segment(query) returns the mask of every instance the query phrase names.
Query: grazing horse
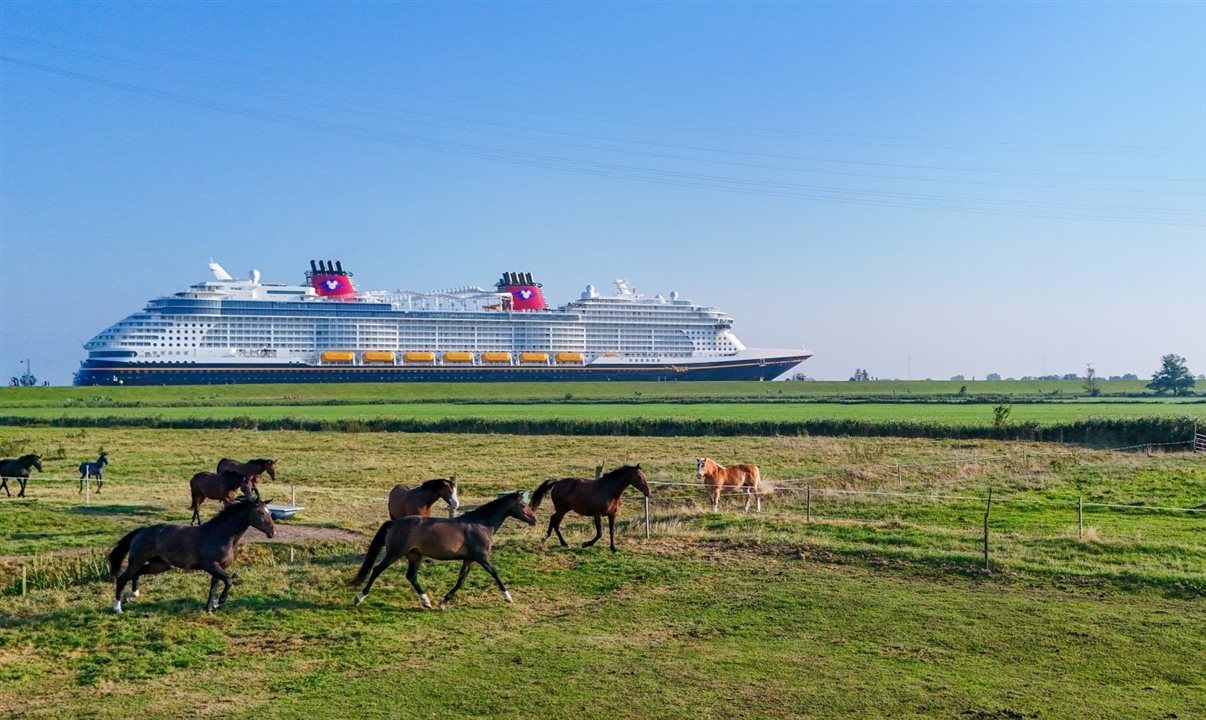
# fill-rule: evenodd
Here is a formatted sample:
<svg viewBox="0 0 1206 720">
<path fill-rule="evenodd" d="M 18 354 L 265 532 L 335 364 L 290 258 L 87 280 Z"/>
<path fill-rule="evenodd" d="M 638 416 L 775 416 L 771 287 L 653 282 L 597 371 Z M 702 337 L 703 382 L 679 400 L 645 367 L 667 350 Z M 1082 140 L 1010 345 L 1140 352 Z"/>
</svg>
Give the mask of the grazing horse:
<svg viewBox="0 0 1206 720">
<path fill-rule="evenodd" d="M 228 458 L 223 458 L 218 462 L 217 473 L 228 472 L 235 472 L 247 478 L 249 485 L 258 499 L 259 496 L 258 489 L 258 480 L 263 473 L 267 472 L 272 480 L 276 482 L 276 461 L 272 459 L 254 459 L 244 463 Z"/>
<path fill-rule="evenodd" d="M 16 459 L 6 459 L 0 460 L 0 488 L 4 489 L 8 497 L 12 497 L 7 482 L 8 478 L 16 478 L 20 486 L 18 497 L 24 497 L 27 482 L 31 474 L 30 468 L 36 468 L 40 473 L 42 469 L 41 458 L 38 454 L 28 454 Z"/>
<path fill-rule="evenodd" d="M 79 465 L 80 479 L 80 486 L 79 493 L 83 492 L 85 485 L 91 478 L 95 478 L 97 482 L 97 492 L 99 493 L 103 485 L 103 475 L 105 466 L 110 462 L 106 452 L 102 451 L 96 461 L 92 462 L 85 461 Z"/>
<path fill-rule="evenodd" d="M 545 494 L 550 491 L 555 511 L 551 517 L 544 541 L 555 531 L 562 547 L 568 546 L 559 528 L 562 518 L 571 510 L 583 516 L 593 517 L 596 531 L 595 538 L 583 543 L 583 547 L 590 547 L 600 539 L 602 532 L 601 517 L 607 515 L 611 551 L 616 552 L 614 540 L 614 521 L 622 503 L 622 494 L 630 484 L 648 497 L 651 493 L 646 479 L 639 465 L 633 466 L 623 466 L 593 481 L 580 478 L 550 479 L 541 484 L 533 494 L 531 504 L 532 509 L 537 508 Z"/>
<path fill-rule="evenodd" d="M 130 597 L 137 599 L 139 576 L 165 572 L 172 567 L 188 570 L 202 570 L 212 575 L 206 610 L 210 613 L 225 602 L 231 587 L 230 575 L 226 571 L 237 555 L 237 545 L 248 527 L 255 527 L 271 539 L 276 532 L 266 501 L 242 498 L 230 504 L 214 517 L 197 527 L 162 524 L 136 529 L 121 538 L 109 555 L 110 570 L 115 580 L 114 612 L 122 613 L 123 589 L 127 582 L 133 582 Z M 214 598 L 219 580 L 224 586 L 221 596 Z M 128 556 L 129 560 L 125 570 L 121 572 L 122 560 Z"/>
<path fill-rule="evenodd" d="M 384 522 L 372 540 L 360 570 L 350 584 L 357 585 L 368 578 L 367 583 L 354 600 L 357 605 L 362 602 L 380 573 L 403 556 L 408 560 L 407 578 L 417 593 L 424 608 L 431 608 L 430 599 L 418 581 L 417 574 L 423 556 L 438 560 L 462 560 L 462 566 L 456 583 L 439 604 L 442 609 L 452 602 L 474 562 L 482 566 L 495 580 L 506 602 L 511 603 L 513 599 L 490 560 L 494 534 L 509 516 L 532 525 L 536 523 L 536 517 L 525 503 L 522 491 L 507 494 L 458 517 L 450 519 L 410 516 Z M 373 568 L 373 563 L 384 545 L 384 558 Z"/>
<path fill-rule="evenodd" d="M 427 517 L 431 515 L 431 507 L 438 498 L 446 501 L 451 511 L 455 511 L 459 506 L 457 487 L 454 480 L 439 478 L 426 481 L 412 489 L 402 484 L 395 485 L 388 497 L 388 508 L 391 521 L 405 516 L 416 515 Z"/>
<path fill-rule="evenodd" d="M 697 478 L 704 480 L 711 498 L 714 512 L 718 511 L 719 498 L 723 491 L 730 488 L 744 491 L 746 495 L 745 512 L 749 512 L 751 499 L 757 499 L 757 512 L 761 512 L 761 499 L 764 489 L 761 485 L 759 468 L 752 464 L 738 464 L 728 467 L 720 466 L 710 458 L 700 457 L 697 461 Z"/>
<path fill-rule="evenodd" d="M 199 508 L 206 498 L 220 501 L 225 505 L 229 505 L 236 498 L 236 491 L 241 490 L 244 496 L 251 497 L 251 490 L 250 481 L 243 475 L 233 472 L 212 473 L 206 472 L 199 472 L 190 479 L 190 486 L 192 501 L 190 508 L 193 512 L 191 524 L 201 524 Z"/>
</svg>

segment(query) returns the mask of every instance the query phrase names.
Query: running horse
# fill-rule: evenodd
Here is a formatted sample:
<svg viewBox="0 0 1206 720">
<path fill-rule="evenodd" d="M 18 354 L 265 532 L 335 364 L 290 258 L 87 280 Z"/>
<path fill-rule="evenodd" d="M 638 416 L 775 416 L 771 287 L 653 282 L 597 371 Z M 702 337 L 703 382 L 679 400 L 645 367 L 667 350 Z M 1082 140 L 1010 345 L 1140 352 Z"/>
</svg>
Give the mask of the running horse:
<svg viewBox="0 0 1206 720">
<path fill-rule="evenodd" d="M 623 466 L 593 481 L 580 478 L 548 479 L 539 486 L 532 495 L 531 508 L 536 509 L 546 493 L 550 493 L 555 511 L 551 517 L 544 541 L 555 531 L 562 547 L 568 546 L 559 528 L 562 519 L 571 510 L 583 516 L 593 517 L 596 531 L 595 538 L 583 543 L 583 547 L 590 547 L 600 539 L 602 532 L 601 519 L 605 514 L 608 519 L 610 549 L 616 553 L 614 538 L 614 522 L 622 503 L 622 494 L 629 485 L 635 487 L 647 498 L 651 494 L 647 481 L 639 465 Z"/>
<path fill-rule="evenodd" d="M 395 485 L 389 494 L 388 505 L 390 519 L 394 520 L 411 515 L 426 517 L 431 516 L 431 507 L 437 500 L 442 499 L 448 504 L 451 513 L 460 506 L 455 478 L 450 479 L 438 478 L 425 481 L 414 489 L 402 484 Z"/>
<path fill-rule="evenodd" d="M 139 596 L 138 584 L 140 576 L 165 572 L 173 567 L 189 570 L 201 570 L 210 574 L 211 580 L 206 609 L 210 614 L 225 602 L 231 588 L 231 577 L 226 571 L 237 557 L 238 544 L 248 527 L 254 527 L 271 539 L 275 534 L 275 527 L 265 501 L 245 497 L 230 504 L 214 517 L 197 527 L 162 524 L 136 529 L 121 538 L 109 555 L 110 570 L 115 580 L 114 611 L 121 614 L 123 601 Z M 122 595 L 127 582 L 132 583 L 130 595 Z M 218 582 L 224 585 L 221 595 L 215 599 Z M 126 568 L 122 572 L 123 559 L 128 558 Z"/>
<path fill-rule="evenodd" d="M 221 501 L 224 505 L 228 505 L 236 499 L 236 492 L 241 490 L 242 495 L 249 498 L 252 494 L 250 482 L 247 477 L 237 472 L 226 471 L 221 473 L 198 472 L 190 479 L 190 488 L 192 500 L 190 508 L 193 512 L 191 524 L 201 524 L 199 508 L 205 499 L 213 499 Z"/>
<path fill-rule="evenodd" d="M 258 480 L 263 473 L 267 472 L 272 480 L 276 482 L 276 461 L 272 459 L 252 459 L 244 464 L 232 459 L 224 458 L 218 462 L 217 473 L 230 472 L 235 472 L 247 478 L 250 487 L 258 499 Z"/>
<path fill-rule="evenodd" d="M 493 577 L 506 602 L 511 603 L 513 599 L 490 560 L 494 535 L 507 518 L 513 517 L 534 526 L 537 518 L 525 503 L 523 491 L 508 494 L 455 518 L 433 518 L 412 515 L 383 522 L 373 538 L 357 575 L 349 584 L 355 586 L 368 579 L 363 589 L 354 599 L 358 606 L 365 598 L 378 576 L 388 567 L 404 556 L 408 562 L 406 577 L 418 595 L 422 606 L 431 610 L 430 598 L 418 581 L 417 575 L 422 559 L 426 557 L 437 560 L 462 560 L 462 566 L 455 585 L 444 597 L 439 606 L 442 610 L 453 601 L 473 564 L 477 563 Z M 384 556 L 378 564 L 372 565 L 383 548 Z"/>
<path fill-rule="evenodd" d="M 109 463 L 107 452 L 102 451 L 96 461 L 92 462 L 85 461 L 79 465 L 80 479 L 80 487 L 79 492 L 82 493 L 85 487 L 85 483 L 89 482 L 91 478 L 95 478 L 97 482 L 97 492 L 99 493 L 103 485 L 103 475 L 105 466 Z"/>
<path fill-rule="evenodd" d="M 31 474 L 31 468 L 36 468 L 40 473 L 42 470 L 41 457 L 36 454 L 28 454 L 15 459 L 6 459 L 0 460 L 0 488 L 4 489 L 8 497 L 12 497 L 6 481 L 10 478 L 16 478 L 20 486 L 18 497 L 24 497 L 27 482 Z"/>
<path fill-rule="evenodd" d="M 745 512 L 749 512 L 751 499 L 756 499 L 757 512 L 761 512 L 761 497 L 765 488 L 761 485 L 759 468 L 752 464 L 738 464 L 728 467 L 720 466 L 708 457 L 699 457 L 697 461 L 697 478 L 705 481 L 711 498 L 714 512 L 718 511 L 719 498 L 726 489 L 731 488 L 744 492 L 746 496 Z"/>
</svg>

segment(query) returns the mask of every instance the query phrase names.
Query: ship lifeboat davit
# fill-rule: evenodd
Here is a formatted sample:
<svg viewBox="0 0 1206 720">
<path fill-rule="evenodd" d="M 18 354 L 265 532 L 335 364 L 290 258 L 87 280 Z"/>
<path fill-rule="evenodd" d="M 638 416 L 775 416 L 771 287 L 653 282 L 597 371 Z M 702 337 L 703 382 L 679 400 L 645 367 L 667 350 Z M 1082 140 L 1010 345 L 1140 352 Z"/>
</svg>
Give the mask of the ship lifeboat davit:
<svg viewBox="0 0 1206 720">
<path fill-rule="evenodd" d="M 484 352 L 482 355 L 482 360 L 484 363 L 497 364 L 509 364 L 511 361 L 511 354 L 508 352 Z"/>
<path fill-rule="evenodd" d="M 307 281 L 317 294 L 325 299 L 340 300 L 353 300 L 356 294 L 351 273 L 343 271 L 341 261 L 318 261 L 310 260 L 311 270 L 306 273 Z"/>
<path fill-rule="evenodd" d="M 365 351 L 362 356 L 362 361 L 366 364 L 395 364 L 395 353 L 388 351 Z"/>
<path fill-rule="evenodd" d="M 442 354 L 444 363 L 464 364 L 471 363 L 473 362 L 473 353 L 462 351 L 449 351 Z"/>
<path fill-rule="evenodd" d="M 504 309 L 523 311 L 544 310 L 549 308 L 541 291 L 541 284 L 534 281 L 530 273 L 504 272 L 501 279 L 496 285 L 499 291 L 510 294 L 510 306 Z"/>
<path fill-rule="evenodd" d="M 321 355 L 321 362 L 325 364 L 352 364 L 355 359 L 355 354 L 350 351 L 324 351 Z"/>
<path fill-rule="evenodd" d="M 403 359 L 405 363 L 432 363 L 435 359 L 435 353 L 428 351 L 409 351 L 403 354 Z"/>
</svg>

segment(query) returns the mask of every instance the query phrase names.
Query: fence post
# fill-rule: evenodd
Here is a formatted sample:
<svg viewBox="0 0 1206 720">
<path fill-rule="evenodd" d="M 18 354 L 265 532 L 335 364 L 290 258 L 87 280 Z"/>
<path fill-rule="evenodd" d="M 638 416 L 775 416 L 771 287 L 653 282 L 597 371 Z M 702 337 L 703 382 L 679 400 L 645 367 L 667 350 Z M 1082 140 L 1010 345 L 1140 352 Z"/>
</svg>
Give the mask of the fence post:
<svg viewBox="0 0 1206 720">
<path fill-rule="evenodd" d="M 91 484 L 89 476 L 85 476 L 85 504 L 88 505 L 90 504 L 90 486 Z"/>
<path fill-rule="evenodd" d="M 1083 497 L 1078 497 L 1078 539 L 1083 541 Z"/>
<path fill-rule="evenodd" d="M 1024 471 L 1028 473 L 1029 472 L 1028 455 L 1027 451 L 1025 449 L 1023 452 L 1023 457 Z"/>
<path fill-rule="evenodd" d="M 988 493 L 986 508 L 983 524 L 983 534 L 984 571 L 990 571 L 989 558 L 989 517 L 991 509 L 992 493 L 992 488 L 990 487 Z"/>
<path fill-rule="evenodd" d="M 898 462 L 896 465 L 896 472 L 897 486 L 898 488 L 902 487 L 902 472 L 900 463 Z"/>
<path fill-rule="evenodd" d="M 811 485 L 810 483 L 806 485 L 806 522 L 811 524 Z"/>
<path fill-rule="evenodd" d="M 603 473 L 603 465 L 601 464 L 595 467 L 595 471 L 594 478 L 596 480 L 600 479 Z"/>
<path fill-rule="evenodd" d="M 650 500 L 648 496 L 644 496 L 645 538 L 646 540 L 650 539 L 650 526 L 651 522 L 650 511 Z"/>
<path fill-rule="evenodd" d="M 296 507 L 296 491 L 295 484 L 291 483 L 290 486 L 290 504 L 292 507 Z"/>
<path fill-rule="evenodd" d="M 22 564 L 21 589 L 21 595 L 25 596 L 27 592 L 27 566 L 24 564 Z"/>
</svg>

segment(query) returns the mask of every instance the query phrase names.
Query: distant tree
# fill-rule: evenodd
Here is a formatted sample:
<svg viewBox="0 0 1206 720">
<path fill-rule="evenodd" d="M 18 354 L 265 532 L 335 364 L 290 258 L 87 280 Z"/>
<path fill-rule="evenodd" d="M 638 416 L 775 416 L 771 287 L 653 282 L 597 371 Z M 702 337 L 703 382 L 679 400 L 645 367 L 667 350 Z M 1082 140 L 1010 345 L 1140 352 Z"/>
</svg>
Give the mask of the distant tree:
<svg viewBox="0 0 1206 720">
<path fill-rule="evenodd" d="M 870 377 L 868 371 L 865 369 L 860 369 L 856 368 L 854 375 L 848 380 L 853 381 L 869 381 Z"/>
<path fill-rule="evenodd" d="M 966 385 L 962 385 L 957 395 L 962 398 L 967 396 L 968 391 Z"/>
<path fill-rule="evenodd" d="M 1121 379 L 1125 381 L 1138 381 L 1139 377 L 1133 373 L 1127 373 L 1123 375 L 1122 374 Z"/>
<path fill-rule="evenodd" d="M 1160 395 L 1170 391 L 1175 396 L 1182 396 L 1188 394 L 1194 386 L 1195 381 L 1193 376 L 1187 367 L 1185 358 L 1175 354 L 1170 354 L 1162 357 L 1162 368 L 1153 374 L 1151 382 L 1147 384 L 1148 388 Z"/>
<path fill-rule="evenodd" d="M 1001 381 L 1001 376 L 997 373 L 989 373 L 986 377 L 986 381 Z"/>
<path fill-rule="evenodd" d="M 959 375 L 955 375 L 950 378 L 953 381 L 959 381 L 961 382 L 966 380 L 965 376 L 961 374 L 957 374 Z"/>
<path fill-rule="evenodd" d="M 1063 375 L 1061 379 L 1067 381 L 1074 381 L 1080 379 L 1075 373 L 1068 373 Z"/>
<path fill-rule="evenodd" d="M 994 417 L 993 424 L 995 428 L 1002 428 L 1007 422 L 1012 409 L 1010 405 L 1001 404 L 994 407 L 993 410 Z"/>
<path fill-rule="evenodd" d="M 1083 385 L 1087 394 L 1093 397 L 1101 395 L 1100 381 L 1097 377 L 1095 367 L 1094 369 L 1091 364 L 1086 366 L 1086 371 Z"/>
</svg>

